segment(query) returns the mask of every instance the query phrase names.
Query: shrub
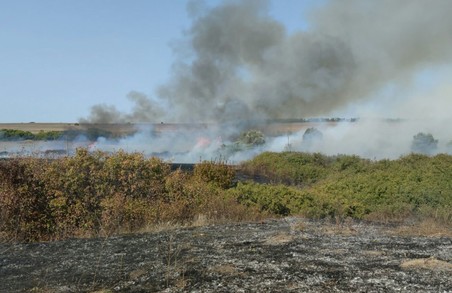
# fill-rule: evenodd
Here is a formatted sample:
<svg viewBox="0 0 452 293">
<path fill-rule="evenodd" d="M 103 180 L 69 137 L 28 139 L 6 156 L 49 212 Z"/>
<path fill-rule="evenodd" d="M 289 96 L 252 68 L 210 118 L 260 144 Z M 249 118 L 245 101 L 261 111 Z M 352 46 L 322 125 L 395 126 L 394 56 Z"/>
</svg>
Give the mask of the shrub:
<svg viewBox="0 0 452 293">
<path fill-rule="evenodd" d="M 416 153 L 431 154 L 435 152 L 437 148 L 438 142 L 438 140 L 435 140 L 432 134 L 419 132 L 421 133 L 416 134 L 413 138 L 411 149 L 412 151 Z"/>
<path fill-rule="evenodd" d="M 130 154 L 120 151 L 112 155 L 101 152 L 90 153 L 85 149 L 78 149 L 75 156 L 56 160 L 48 174 L 47 178 L 53 178 L 47 185 L 49 193 L 52 197 L 51 206 L 55 216 L 58 220 L 57 225 L 59 234 L 96 233 L 102 229 L 110 231 L 115 227 L 120 227 L 125 230 L 135 229 L 139 226 L 148 224 L 150 217 L 146 210 L 152 210 L 153 204 L 163 197 L 165 190 L 164 181 L 170 170 L 169 165 L 156 158 L 146 159 L 142 154 L 136 153 Z"/>
<path fill-rule="evenodd" d="M 62 132 L 58 131 L 42 131 L 42 129 L 39 133 L 35 134 L 31 133 L 33 132 L 11 129 L 4 129 L 0 130 L 0 140 L 51 140 L 55 140 L 59 139 L 62 135 Z"/>
<path fill-rule="evenodd" d="M 34 135 L 31 132 L 27 131 L 18 130 L 12 129 L 3 129 L 1 130 L 0 131 L 0 139 L 5 140 L 25 140 L 34 139 Z"/>
<path fill-rule="evenodd" d="M 228 188 L 232 187 L 235 176 L 235 171 L 233 167 L 229 165 L 222 161 L 203 161 L 195 166 L 194 171 L 194 178 L 203 182 L 213 184 L 218 187 L 223 188 Z"/>
<path fill-rule="evenodd" d="M 277 215 L 286 216 L 290 214 L 295 214 L 300 212 L 304 201 L 301 193 L 297 190 L 286 186 L 280 185 L 275 186 L 262 184 L 250 183 L 241 183 L 239 182 L 236 188 L 230 190 L 230 194 L 234 196 L 238 202 L 247 206 L 257 206 L 262 211 Z"/>
<path fill-rule="evenodd" d="M 102 189 L 101 193 L 107 195 L 119 193 L 127 197 L 144 198 L 154 200 L 162 197 L 164 193 L 165 183 L 165 179 L 170 173 L 170 166 L 159 159 L 154 157 L 146 159 L 143 154 L 137 153 L 127 153 L 123 151 L 119 151 L 113 155 L 106 156 L 103 160 L 103 166 L 101 175 L 97 186 Z"/>
<path fill-rule="evenodd" d="M 266 178 L 271 182 L 276 183 L 281 183 L 293 185 L 310 185 L 326 177 L 331 170 L 327 167 L 331 164 L 331 159 L 326 156 L 316 153 L 311 154 L 307 153 L 287 152 L 279 153 L 265 152 L 248 161 L 241 164 L 240 169 L 246 174 L 254 176 L 260 176 Z"/>
<path fill-rule="evenodd" d="M 323 135 L 321 131 L 320 131 L 316 128 L 311 127 L 311 128 L 306 129 L 306 130 L 303 135 L 302 140 L 302 145 L 307 148 L 310 148 L 315 144 L 322 141 L 323 137 Z"/>
<path fill-rule="evenodd" d="M 49 160 L 34 158 L 18 158 L 0 161 L 0 234 L 11 239 L 30 241 L 56 239 L 70 237 L 135 231 L 163 222 L 190 223 L 200 215 L 211 221 L 255 219 L 267 215 L 283 216 L 297 214 L 315 218 L 331 217 L 340 219 L 348 217 L 381 221 L 401 221 L 409 217 L 434 220 L 446 225 L 452 224 L 452 155 L 441 154 L 431 157 L 420 154 L 411 154 L 396 160 L 369 161 L 353 156 L 341 156 L 329 157 L 319 154 L 291 153 L 264 153 L 240 166 L 245 173 L 265 176 L 271 184 L 261 184 L 250 182 L 240 182 L 234 185 L 235 169 L 223 162 L 200 162 L 192 173 L 177 170 L 171 173 L 169 165 L 156 158 L 147 158 L 137 153 L 130 154 L 120 151 L 114 154 L 99 152 L 90 153 L 85 149 L 78 149 L 75 156 Z M 296 186 L 280 185 L 284 181 Z"/>
<path fill-rule="evenodd" d="M 36 240 L 49 239 L 53 232 L 55 222 L 49 204 L 49 198 L 46 196 L 44 183 L 40 179 L 38 175 L 41 174 L 47 162 L 36 158 L 28 158 L 20 159 L 16 158 L 0 162 L 0 229 L 10 238 L 18 240 Z"/>
<path fill-rule="evenodd" d="M 47 195 L 50 200 L 49 204 L 56 221 L 56 237 L 63 237 L 70 235 L 80 235 L 96 233 L 99 230 L 101 215 L 100 205 L 101 199 L 106 195 L 101 192 L 103 184 L 101 175 L 102 167 L 102 163 L 106 154 L 99 152 L 91 154 L 85 149 L 77 149 L 75 156 L 71 157 L 66 157 L 53 161 L 44 172 L 41 177 L 46 187 L 46 191 Z"/>
<path fill-rule="evenodd" d="M 261 145 L 265 144 L 265 138 L 262 132 L 258 130 L 247 130 L 249 131 L 242 132 L 237 140 L 237 143 L 243 144 L 247 146 L 254 146 Z"/>
</svg>

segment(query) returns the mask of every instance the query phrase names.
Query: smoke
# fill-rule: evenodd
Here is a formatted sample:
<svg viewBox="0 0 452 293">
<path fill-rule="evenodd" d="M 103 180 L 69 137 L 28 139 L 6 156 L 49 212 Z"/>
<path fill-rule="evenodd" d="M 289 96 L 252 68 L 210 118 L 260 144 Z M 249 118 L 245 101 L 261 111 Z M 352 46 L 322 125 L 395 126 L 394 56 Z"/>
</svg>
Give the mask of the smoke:
<svg viewBox="0 0 452 293">
<path fill-rule="evenodd" d="M 356 0 L 328 1 L 308 12 L 309 29 L 289 33 L 282 23 L 271 17 L 268 1 L 250 0 L 246 1 L 225 1 L 212 8 L 199 1 L 191 1 L 186 7 L 193 22 L 174 49 L 176 55 L 170 80 L 156 90 L 156 97 L 152 99 L 135 91 L 127 96 L 135 104 L 131 113 L 124 113 L 109 105 L 97 105 L 92 108 L 90 116 L 82 122 L 198 122 L 216 123 L 229 126 L 222 130 L 229 133 L 238 132 L 234 125 L 255 121 L 336 115 L 343 117 L 388 117 L 409 119 L 395 126 L 378 120 L 365 120 L 352 126 L 344 124 L 323 130 L 323 144 L 311 143 L 309 148 L 328 153 L 354 153 L 369 157 L 392 157 L 408 152 L 412 136 L 420 131 L 434 132 L 445 141 L 450 141 L 452 134 L 444 130 L 438 131 L 449 118 L 451 88 L 446 85 L 451 82 L 452 40 L 450 36 L 452 0 L 435 0 L 427 2 L 423 0 Z M 270 142 L 262 149 L 281 150 L 287 138 L 281 137 Z M 293 135 L 294 146 L 303 139 L 301 133 Z M 421 122 L 415 119 L 430 118 Z M 207 134 L 211 139 L 217 135 Z"/>
<path fill-rule="evenodd" d="M 132 91 L 126 97 L 135 104 L 131 113 L 127 114 L 121 112 L 111 105 L 102 104 L 93 106 L 91 109 L 91 113 L 87 119 L 83 118 L 79 120 L 82 123 L 133 123 L 131 122 L 139 123 L 159 120 L 162 116 L 162 111 L 159 106 L 150 99 L 143 93 Z"/>
<path fill-rule="evenodd" d="M 98 105 L 93 107 L 87 121 L 94 122 L 156 122 L 160 120 L 176 122 L 226 122 L 242 120 L 310 117 L 328 115 L 336 110 L 359 101 L 373 98 L 378 100 L 378 94 L 387 87 L 409 87 L 421 70 L 450 62 L 452 57 L 452 39 L 450 35 L 452 19 L 448 14 L 452 7 L 452 2 L 447 0 L 435 0 L 427 3 L 423 0 L 376 1 L 356 0 L 330 1 L 306 14 L 310 22 L 310 30 L 288 34 L 283 24 L 269 16 L 269 2 L 252 0 L 248 1 L 225 1 L 215 7 L 208 7 L 199 2 L 191 2 L 186 6 L 193 22 L 174 52 L 180 57 L 174 62 L 171 80 L 157 90 L 157 96 L 154 101 L 140 93 L 132 92 L 128 97 L 135 105 L 132 113 L 125 115 L 112 106 Z"/>
</svg>

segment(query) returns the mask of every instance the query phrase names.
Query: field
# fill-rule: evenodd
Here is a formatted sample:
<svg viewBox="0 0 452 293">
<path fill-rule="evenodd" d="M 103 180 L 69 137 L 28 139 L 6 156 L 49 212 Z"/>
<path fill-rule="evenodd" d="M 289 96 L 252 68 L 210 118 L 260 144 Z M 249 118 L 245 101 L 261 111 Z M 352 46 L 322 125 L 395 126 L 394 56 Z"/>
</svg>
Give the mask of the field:
<svg viewBox="0 0 452 293">
<path fill-rule="evenodd" d="M 144 127 L 152 127 L 157 132 L 170 132 L 178 130 L 184 130 L 189 131 L 198 130 L 201 128 L 215 127 L 215 124 L 206 124 L 202 123 L 198 124 L 174 123 L 163 123 L 119 124 L 90 124 L 68 123 L 31 123 L 0 123 L 0 129 L 13 129 L 25 131 L 29 131 L 33 133 L 38 133 L 41 131 L 66 131 L 70 130 L 75 131 L 82 131 L 91 128 L 98 129 L 111 132 L 118 135 L 133 133 L 137 128 Z M 274 122 L 253 124 L 254 127 L 262 131 L 267 135 L 278 135 L 295 132 L 312 127 L 327 126 L 335 126 L 338 122 L 289 122 Z"/>
<path fill-rule="evenodd" d="M 134 130 L 134 126 L 130 124 L 90 124 L 68 123 L 37 123 L 32 122 L 28 123 L 0 123 L 0 129 L 12 129 L 24 131 L 28 131 L 35 134 L 41 131 L 81 131 L 85 130 L 89 128 L 96 128 L 100 129 L 114 132 L 118 134 L 130 133 Z"/>
</svg>

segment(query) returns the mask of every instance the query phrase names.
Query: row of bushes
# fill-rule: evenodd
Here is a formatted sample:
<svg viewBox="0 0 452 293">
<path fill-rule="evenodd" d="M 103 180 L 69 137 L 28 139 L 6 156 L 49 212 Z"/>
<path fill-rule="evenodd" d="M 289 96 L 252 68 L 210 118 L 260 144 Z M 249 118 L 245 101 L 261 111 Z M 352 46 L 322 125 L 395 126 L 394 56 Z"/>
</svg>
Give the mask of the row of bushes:
<svg viewBox="0 0 452 293">
<path fill-rule="evenodd" d="M 115 139 L 121 137 L 121 135 L 113 133 L 109 131 L 96 128 L 88 128 L 81 130 L 52 131 L 44 131 L 42 130 L 37 133 L 33 133 L 29 131 L 26 131 L 14 129 L 0 129 L 0 140 L 5 141 L 18 141 L 25 140 L 48 141 L 57 140 L 61 139 L 68 140 L 73 140 L 83 135 L 86 139 L 95 141 L 100 137 Z"/>
<path fill-rule="evenodd" d="M 288 153 L 264 153 L 243 164 L 242 170 L 249 175 L 267 178 L 269 184 L 265 185 L 251 183 L 239 184 L 233 192 L 240 196 L 240 202 L 248 204 L 252 203 L 265 209 L 269 208 L 273 212 L 280 210 L 287 214 L 302 214 L 306 216 L 318 218 L 327 217 L 347 217 L 383 221 L 402 220 L 411 217 L 428 217 L 449 225 L 452 224 L 452 156 L 443 154 L 432 157 L 418 154 L 411 154 L 396 160 L 371 161 L 354 156 L 327 156 L 319 154 Z"/>
<path fill-rule="evenodd" d="M 59 131 L 41 131 L 35 134 L 29 131 L 25 131 L 12 129 L 3 129 L 1 130 L 0 131 L 0 140 L 6 140 L 4 141 L 15 140 L 56 140 L 60 138 L 63 132 Z"/>
<path fill-rule="evenodd" d="M 5 238 L 30 241 L 58 239 L 79 235 L 83 236 L 135 231 L 164 222 L 174 221 L 181 223 L 192 221 L 196 215 L 202 214 L 209 218 L 218 220 L 227 219 L 234 220 L 251 219 L 258 216 L 253 207 L 247 208 L 239 203 L 222 191 L 232 186 L 234 177 L 234 168 L 220 162 L 204 162 L 197 165 L 193 173 L 185 173 L 179 170 L 171 172 L 169 165 L 157 158 L 146 158 L 141 154 L 120 152 L 113 154 L 98 152 L 91 153 L 84 149 L 78 149 L 75 156 L 52 160 L 33 158 L 19 158 L 2 161 L 0 165 L 0 230 Z"/>
<path fill-rule="evenodd" d="M 371 161 L 354 156 L 326 156 L 319 154 L 293 153 L 264 153 L 239 166 L 240 178 L 257 176 L 263 184 L 251 181 L 235 182 L 235 168 L 222 162 L 204 162 L 197 164 L 193 172 L 172 171 L 168 164 L 156 158 L 146 158 L 142 154 L 119 152 L 112 154 L 97 152 L 91 153 L 84 149 L 78 149 L 75 156 L 51 160 L 35 158 L 17 158 L 0 162 L 0 235 L 4 238 L 30 241 L 60 239 L 65 237 L 94 235 L 136 231 L 164 222 L 188 223 L 201 214 L 211 220 L 249 220 L 268 215 L 276 216 L 299 215 L 315 218 L 350 218 L 384 221 L 397 221 L 415 217 L 431 218 L 447 225 L 452 225 L 452 155 L 428 156 L 413 154 L 394 160 Z"/>
</svg>

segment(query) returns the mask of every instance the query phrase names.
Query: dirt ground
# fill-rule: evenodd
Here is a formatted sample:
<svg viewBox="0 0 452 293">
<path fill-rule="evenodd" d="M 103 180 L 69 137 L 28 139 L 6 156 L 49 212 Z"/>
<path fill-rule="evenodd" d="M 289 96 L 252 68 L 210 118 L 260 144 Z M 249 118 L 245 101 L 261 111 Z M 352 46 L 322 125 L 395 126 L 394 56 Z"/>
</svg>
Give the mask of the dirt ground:
<svg viewBox="0 0 452 293">
<path fill-rule="evenodd" d="M 74 239 L 45 243 L 0 243 L 0 292 L 397 292 L 452 292 L 452 238 L 448 236 L 405 236 L 395 233 L 395 227 L 358 222 L 337 225 L 329 223 L 292 217 L 258 223 L 227 224 L 185 228 L 181 227 L 156 232 L 91 239 Z"/>
</svg>

